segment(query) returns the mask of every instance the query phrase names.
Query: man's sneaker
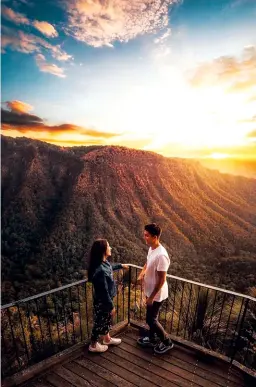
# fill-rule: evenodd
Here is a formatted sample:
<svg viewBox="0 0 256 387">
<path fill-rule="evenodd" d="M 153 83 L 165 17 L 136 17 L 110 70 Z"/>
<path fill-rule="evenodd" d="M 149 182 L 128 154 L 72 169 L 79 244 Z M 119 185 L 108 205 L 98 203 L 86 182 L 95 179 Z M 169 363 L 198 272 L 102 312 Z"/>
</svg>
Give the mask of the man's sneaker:
<svg viewBox="0 0 256 387">
<path fill-rule="evenodd" d="M 121 344 L 121 340 L 122 341 L 120 338 L 113 338 L 111 337 L 109 342 L 107 342 L 103 340 L 103 344 L 106 345 L 117 345 Z"/>
<path fill-rule="evenodd" d="M 163 354 L 172 349 L 174 346 L 173 342 L 169 340 L 169 342 L 167 343 L 161 342 L 156 346 L 154 348 L 154 352 L 157 354 Z"/>
<path fill-rule="evenodd" d="M 148 337 L 142 337 L 137 340 L 137 344 L 141 345 L 139 346 L 148 347 L 155 347 L 158 343 L 159 342 L 155 339 L 152 340 Z"/>
<path fill-rule="evenodd" d="M 108 346 L 107 345 L 103 345 L 98 342 L 97 342 L 95 347 L 94 348 L 91 344 L 89 347 L 89 351 L 91 352 L 100 353 L 104 352 L 108 350 Z"/>
</svg>

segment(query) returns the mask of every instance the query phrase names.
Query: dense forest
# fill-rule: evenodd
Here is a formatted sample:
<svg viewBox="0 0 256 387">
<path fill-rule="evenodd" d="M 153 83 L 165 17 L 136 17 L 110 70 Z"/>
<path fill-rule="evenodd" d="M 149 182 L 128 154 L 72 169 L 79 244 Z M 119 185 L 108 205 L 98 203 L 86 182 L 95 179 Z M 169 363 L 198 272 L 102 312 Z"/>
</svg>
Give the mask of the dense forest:
<svg viewBox="0 0 256 387">
<path fill-rule="evenodd" d="M 93 240 L 98 237 L 106 237 L 112 247 L 112 260 L 144 265 L 147 250 L 143 238 L 143 227 L 145 223 L 155 221 L 163 227 L 162 241 L 171 256 L 171 274 L 246 293 L 256 282 L 256 180 L 222 173 L 205 168 L 197 161 L 165 157 L 149 152 L 113 146 L 64 148 L 25 138 L 12 138 L 1 136 L 2 154 L 2 303 L 41 292 L 84 277 L 89 249 Z"/>
</svg>

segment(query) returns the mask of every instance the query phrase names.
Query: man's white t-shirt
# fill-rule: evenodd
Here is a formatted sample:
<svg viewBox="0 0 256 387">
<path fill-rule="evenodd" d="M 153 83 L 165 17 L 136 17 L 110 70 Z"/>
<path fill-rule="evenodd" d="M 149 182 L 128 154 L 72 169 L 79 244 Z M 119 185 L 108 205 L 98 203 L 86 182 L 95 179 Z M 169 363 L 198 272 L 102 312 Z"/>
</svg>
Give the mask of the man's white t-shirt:
<svg viewBox="0 0 256 387">
<path fill-rule="evenodd" d="M 155 287 L 157 280 L 157 271 L 167 271 L 170 264 L 170 260 L 167 252 L 165 248 L 160 244 L 156 249 L 152 250 L 151 246 L 148 251 L 147 262 L 147 267 L 145 272 L 144 281 L 144 290 L 147 297 L 151 295 Z M 166 280 L 164 284 L 154 298 L 154 302 L 155 301 L 159 302 L 165 300 L 168 296 L 168 286 Z"/>
</svg>

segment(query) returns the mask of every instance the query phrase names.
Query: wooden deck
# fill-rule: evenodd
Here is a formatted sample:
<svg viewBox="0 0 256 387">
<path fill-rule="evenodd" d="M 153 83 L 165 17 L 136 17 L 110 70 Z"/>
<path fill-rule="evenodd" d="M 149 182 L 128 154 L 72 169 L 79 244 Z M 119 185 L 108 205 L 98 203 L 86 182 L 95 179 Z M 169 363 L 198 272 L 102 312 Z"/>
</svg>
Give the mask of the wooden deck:
<svg viewBox="0 0 256 387">
<path fill-rule="evenodd" d="M 142 387 L 165 386 L 171 386 L 188 387 L 192 386 L 209 387 L 248 387 L 256 385 L 255 380 L 250 379 L 244 374 L 222 360 L 212 358 L 177 345 L 170 352 L 163 355 L 154 355 L 152 349 L 142 349 L 135 343 L 139 332 L 132 328 L 126 329 L 126 331 L 119 335 L 122 339 L 121 345 L 114 347 L 109 347 L 108 351 L 102 354 L 95 354 L 89 353 L 87 348 L 79 356 L 53 368 L 45 374 L 36 379 L 27 382 L 22 386 L 31 387 L 69 387 L 96 386 L 100 387 L 115 386 L 125 387 L 138 386 Z"/>
</svg>

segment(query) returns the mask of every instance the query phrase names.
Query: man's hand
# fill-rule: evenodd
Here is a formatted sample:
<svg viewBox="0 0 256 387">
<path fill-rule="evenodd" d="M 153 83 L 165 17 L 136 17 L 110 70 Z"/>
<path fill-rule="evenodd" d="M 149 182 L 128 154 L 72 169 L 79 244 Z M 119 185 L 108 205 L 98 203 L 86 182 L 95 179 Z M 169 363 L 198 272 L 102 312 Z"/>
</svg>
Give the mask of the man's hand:
<svg viewBox="0 0 256 387">
<path fill-rule="evenodd" d="M 152 306 L 153 302 L 154 302 L 154 298 L 150 297 L 148 297 L 146 301 L 146 303 L 148 306 Z"/>
<path fill-rule="evenodd" d="M 147 266 L 147 264 L 145 264 L 139 275 L 137 279 L 137 283 L 138 283 L 140 284 L 144 278 Z"/>
<path fill-rule="evenodd" d="M 117 313 L 116 312 L 115 306 L 110 313 L 112 317 L 113 316 Z"/>
<path fill-rule="evenodd" d="M 140 284 L 141 284 L 142 281 L 144 277 L 144 273 L 141 272 L 137 279 L 137 283 Z"/>
<path fill-rule="evenodd" d="M 129 265 L 123 264 L 122 265 L 122 269 L 128 270 L 129 269 Z"/>
</svg>

